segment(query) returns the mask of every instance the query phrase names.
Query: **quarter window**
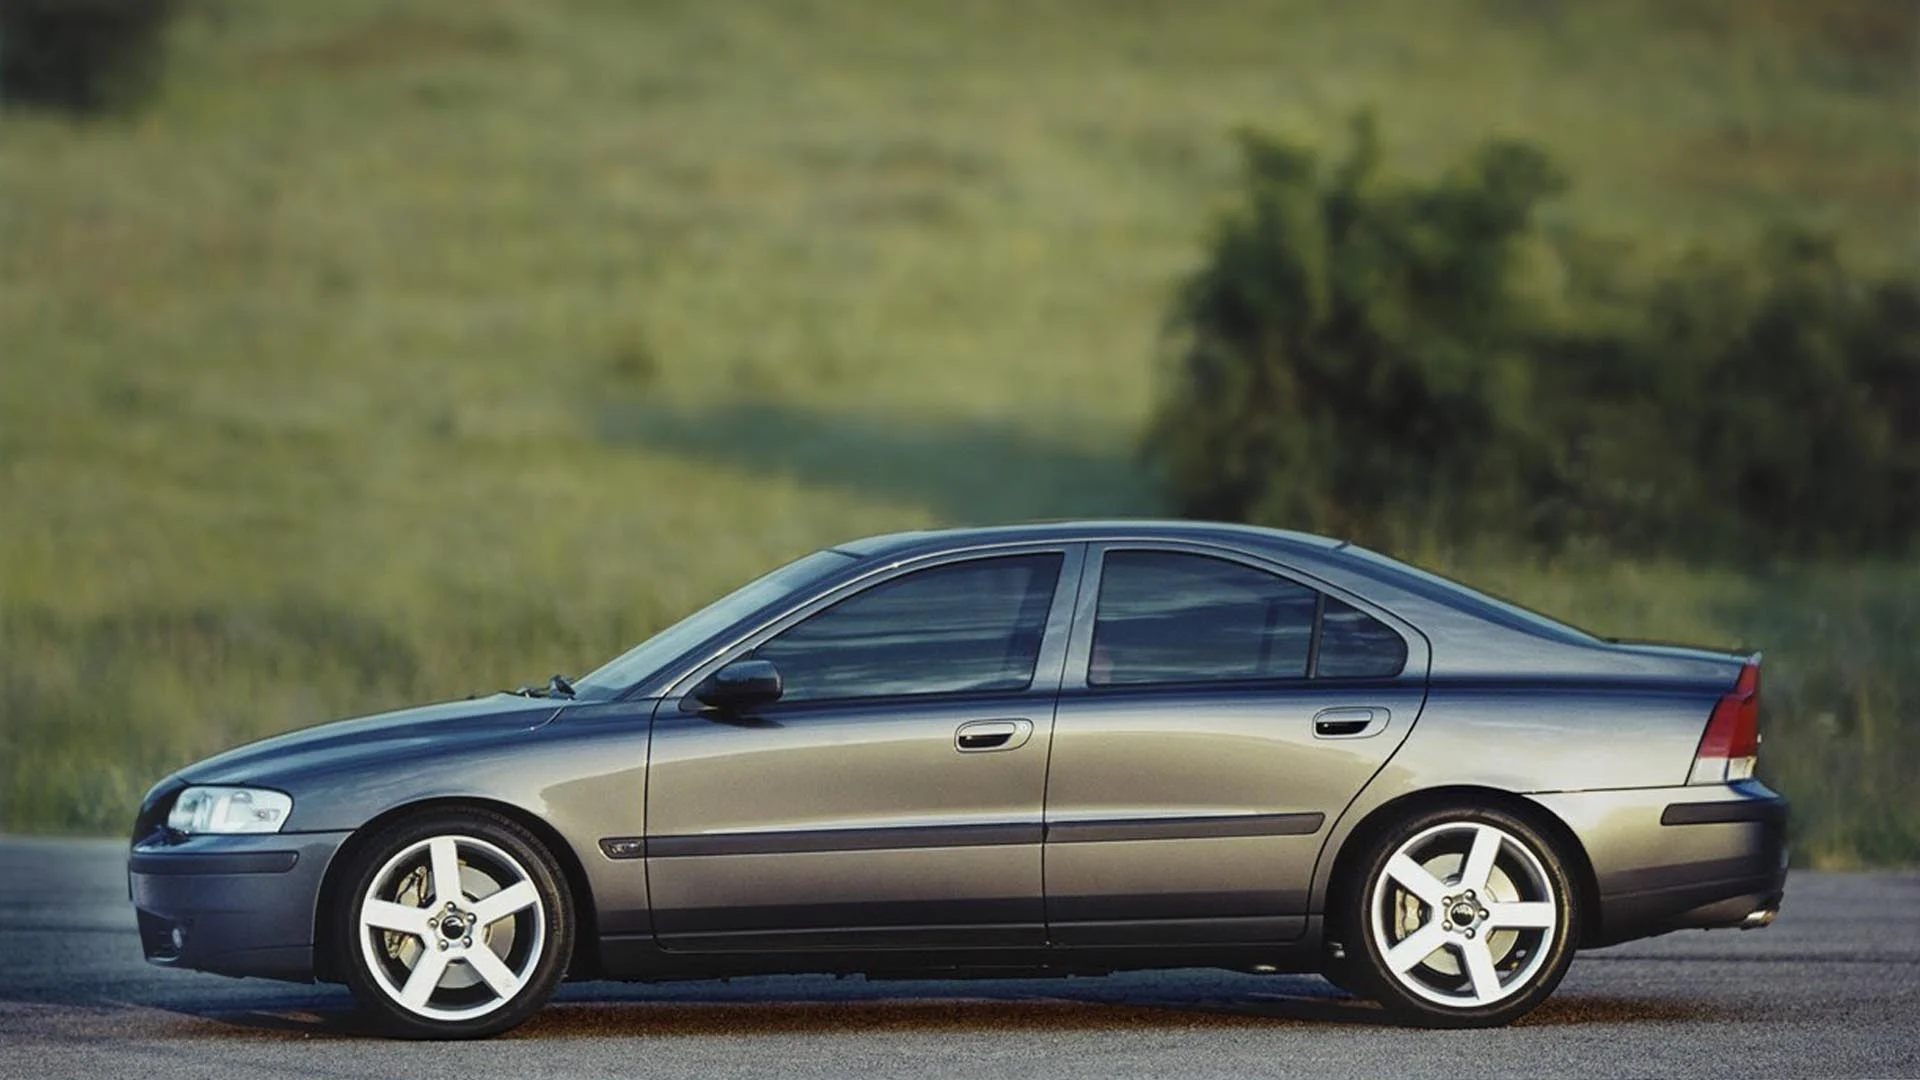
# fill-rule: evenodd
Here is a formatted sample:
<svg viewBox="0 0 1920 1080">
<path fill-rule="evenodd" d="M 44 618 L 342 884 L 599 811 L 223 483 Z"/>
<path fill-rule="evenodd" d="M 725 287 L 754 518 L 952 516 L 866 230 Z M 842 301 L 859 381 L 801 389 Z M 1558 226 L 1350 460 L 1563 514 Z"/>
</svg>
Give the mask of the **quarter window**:
<svg viewBox="0 0 1920 1080">
<path fill-rule="evenodd" d="M 875 585 L 810 617 L 762 644 L 752 655 L 775 663 L 786 687 L 781 701 L 796 702 L 916 694 L 1022 690 L 1030 686 L 1063 558 L 1057 552 L 973 560 L 915 572 Z"/>
<path fill-rule="evenodd" d="M 1328 596 L 1322 616 L 1320 641 L 1315 672 L 1318 678 L 1390 677 L 1399 674 L 1405 663 L 1408 648 L 1400 635 L 1377 620 L 1342 601 Z"/>
</svg>

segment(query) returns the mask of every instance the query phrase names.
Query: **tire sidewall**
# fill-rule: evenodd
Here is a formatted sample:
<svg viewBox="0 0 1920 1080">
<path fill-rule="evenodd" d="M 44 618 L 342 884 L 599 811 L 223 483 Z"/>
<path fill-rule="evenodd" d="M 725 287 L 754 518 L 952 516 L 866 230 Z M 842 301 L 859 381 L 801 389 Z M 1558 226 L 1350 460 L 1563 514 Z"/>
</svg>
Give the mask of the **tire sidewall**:
<svg viewBox="0 0 1920 1080">
<path fill-rule="evenodd" d="M 355 850 L 345 872 L 331 941 L 336 952 L 333 961 L 363 1009 L 383 1032 L 410 1039 L 464 1039 L 491 1036 L 520 1025 L 543 1007 L 565 975 L 573 949 L 574 925 L 571 897 L 564 875 L 546 846 L 522 826 L 500 815 L 478 810 L 446 810 L 424 813 L 383 827 Z M 367 891 L 386 862 L 399 851 L 422 840 L 451 835 L 470 837 L 494 844 L 518 861 L 540 894 L 545 917 L 545 933 L 541 957 L 520 992 L 492 1012 L 465 1020 L 443 1020 L 417 1015 L 389 997 L 371 973 L 360 945 L 360 913 Z"/>
<path fill-rule="evenodd" d="M 1450 807 L 1433 809 L 1406 816 L 1376 836 L 1367 848 L 1351 888 L 1347 889 L 1342 925 L 1350 956 L 1358 960 L 1349 973 L 1399 1021 L 1425 1027 L 1468 1028 L 1502 1026 L 1530 1012 L 1554 992 L 1569 966 L 1578 944 L 1578 897 L 1560 851 L 1543 831 L 1519 815 L 1495 808 Z M 1491 1005 L 1462 1008 L 1439 1005 L 1404 988 L 1387 968 L 1372 931 L 1375 892 L 1392 855 L 1406 841 L 1435 825 L 1477 822 L 1497 827 L 1529 848 L 1540 863 L 1553 890 L 1557 919 L 1547 945 L 1548 955 L 1525 989 Z"/>
</svg>

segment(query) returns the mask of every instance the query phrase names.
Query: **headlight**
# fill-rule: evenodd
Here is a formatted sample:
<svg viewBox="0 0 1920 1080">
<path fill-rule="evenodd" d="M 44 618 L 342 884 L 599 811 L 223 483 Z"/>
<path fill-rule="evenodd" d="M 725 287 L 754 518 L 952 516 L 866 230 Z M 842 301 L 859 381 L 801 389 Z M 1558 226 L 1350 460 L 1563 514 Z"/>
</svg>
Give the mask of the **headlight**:
<svg viewBox="0 0 1920 1080">
<path fill-rule="evenodd" d="M 218 786 L 193 786 L 183 790 L 177 798 L 167 820 L 167 828 L 184 834 L 234 834 L 279 832 L 292 808 L 292 798 L 282 792 L 250 788 Z"/>
</svg>

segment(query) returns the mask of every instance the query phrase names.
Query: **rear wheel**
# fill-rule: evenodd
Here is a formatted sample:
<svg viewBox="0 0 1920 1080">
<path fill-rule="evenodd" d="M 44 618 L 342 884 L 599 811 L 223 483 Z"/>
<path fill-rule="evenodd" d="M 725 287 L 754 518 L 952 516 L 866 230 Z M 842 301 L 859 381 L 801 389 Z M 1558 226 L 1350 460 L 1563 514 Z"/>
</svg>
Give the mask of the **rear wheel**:
<svg viewBox="0 0 1920 1080">
<path fill-rule="evenodd" d="M 495 1034 L 520 1024 L 542 1007 L 564 976 L 573 936 L 571 906 L 563 875 L 540 842 L 512 820 L 479 810 L 429 813 L 386 828 L 359 850 L 350 866 L 334 940 L 341 951 L 335 960 L 358 1000 L 392 1033 L 414 1038 L 472 1038 Z"/>
<path fill-rule="evenodd" d="M 1528 1012 L 1553 992 L 1570 964 L 1576 941 L 1575 895 L 1567 873 L 1551 842 L 1526 820 L 1501 810 L 1459 808 L 1418 813 L 1386 831 L 1369 848 L 1345 919 L 1347 948 L 1366 991 L 1402 1021 L 1433 1027 L 1481 1027 L 1505 1024 Z"/>
</svg>

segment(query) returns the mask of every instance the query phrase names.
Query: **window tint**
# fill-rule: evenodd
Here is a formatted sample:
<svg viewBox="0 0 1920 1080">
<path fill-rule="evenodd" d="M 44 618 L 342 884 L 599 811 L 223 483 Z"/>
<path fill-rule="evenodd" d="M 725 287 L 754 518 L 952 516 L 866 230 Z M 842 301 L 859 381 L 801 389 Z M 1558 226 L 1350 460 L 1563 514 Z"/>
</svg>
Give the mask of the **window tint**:
<svg viewBox="0 0 1920 1080">
<path fill-rule="evenodd" d="M 1208 557 L 1167 552 L 1114 551 L 1104 558 L 1088 679 L 1094 686 L 1273 678 L 1304 678 L 1307 671 L 1317 595 L 1312 589 L 1239 563 Z"/>
<path fill-rule="evenodd" d="M 1389 677 L 1399 674 L 1405 663 L 1407 652 L 1406 644 L 1397 632 L 1343 601 L 1327 597 L 1322 615 L 1321 638 L 1315 671 L 1317 677 L 1330 678 Z"/>
<path fill-rule="evenodd" d="M 753 654 L 778 666 L 786 688 L 782 701 L 811 701 L 891 695 L 1023 689 L 1030 685 L 1063 557 L 1057 553 L 979 559 L 915 572 L 872 587 L 817 613 L 761 645 Z"/>
</svg>

